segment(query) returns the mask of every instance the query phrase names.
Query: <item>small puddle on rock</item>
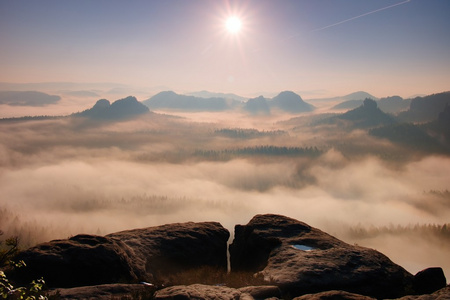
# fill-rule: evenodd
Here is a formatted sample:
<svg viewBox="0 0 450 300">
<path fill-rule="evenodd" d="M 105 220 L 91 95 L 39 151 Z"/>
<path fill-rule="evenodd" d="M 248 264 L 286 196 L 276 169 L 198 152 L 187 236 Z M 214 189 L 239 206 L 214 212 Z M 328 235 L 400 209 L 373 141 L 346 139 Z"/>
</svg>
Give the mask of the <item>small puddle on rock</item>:
<svg viewBox="0 0 450 300">
<path fill-rule="evenodd" d="M 295 244 L 293 245 L 292 246 L 292 247 L 298 250 L 305 251 L 310 251 L 316 249 L 312 247 L 305 245 Z"/>
</svg>

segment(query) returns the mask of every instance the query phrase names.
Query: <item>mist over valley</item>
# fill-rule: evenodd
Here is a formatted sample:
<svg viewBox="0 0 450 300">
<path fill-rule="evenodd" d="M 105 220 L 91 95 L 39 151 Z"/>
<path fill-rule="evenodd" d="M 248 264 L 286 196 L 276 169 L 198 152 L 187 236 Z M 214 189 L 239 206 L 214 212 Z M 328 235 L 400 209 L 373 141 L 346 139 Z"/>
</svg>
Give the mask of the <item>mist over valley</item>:
<svg viewBox="0 0 450 300">
<path fill-rule="evenodd" d="M 16 116 L 4 115 L 0 122 L 0 191 L 0 227 L 6 236 L 18 235 L 23 248 L 53 239 L 64 238 L 80 233 L 105 234 L 127 229 L 187 221 L 218 221 L 232 232 L 234 225 L 247 223 L 255 214 L 276 213 L 299 219 L 349 242 L 378 249 L 412 273 L 430 266 L 441 266 L 449 275 L 450 263 L 448 258 L 450 207 L 448 171 L 450 167 L 449 111 L 450 93 L 444 93 L 404 100 L 411 105 L 394 113 L 380 109 L 391 101 L 398 106 L 398 98 L 372 99 L 353 99 L 361 105 L 347 110 L 336 111 L 335 106 L 349 100 L 342 97 L 309 101 L 292 92 L 284 92 L 272 98 L 260 98 L 261 105 L 250 106 L 252 99 L 232 99 L 227 95 L 209 93 L 206 97 L 169 93 L 157 94 L 158 108 L 153 103 L 153 97 L 139 101 L 133 96 L 106 100 L 98 89 L 95 95 L 65 92 L 58 104 L 44 102 L 37 112 L 42 114 L 28 117 L 16 110 Z M 73 100 L 74 96 L 89 103 L 65 115 L 53 107 Z M 18 104 L 27 112 L 29 101 Z M 11 105 L 5 101 L 2 107 Z"/>
</svg>

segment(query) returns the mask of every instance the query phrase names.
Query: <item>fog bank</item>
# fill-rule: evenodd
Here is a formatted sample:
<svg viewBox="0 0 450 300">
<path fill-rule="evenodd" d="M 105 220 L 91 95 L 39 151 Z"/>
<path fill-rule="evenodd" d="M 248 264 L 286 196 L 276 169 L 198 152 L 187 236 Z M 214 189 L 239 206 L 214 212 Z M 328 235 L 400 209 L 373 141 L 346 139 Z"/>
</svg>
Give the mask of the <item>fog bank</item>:
<svg viewBox="0 0 450 300">
<path fill-rule="evenodd" d="M 327 139 L 329 146 L 321 147 L 319 156 L 297 155 L 291 156 L 272 154 L 233 155 L 216 158 L 196 155 L 198 150 L 222 151 L 262 145 L 293 146 L 313 146 L 314 134 L 321 137 L 319 146 L 326 142 L 320 132 L 292 130 L 284 124 L 274 128 L 288 131 L 282 134 L 265 131 L 242 137 L 225 136 L 218 130 L 223 124 L 191 123 L 184 119 L 154 116 L 118 123 L 99 123 L 71 119 L 1 123 L 0 166 L 0 228 L 8 235 L 19 235 L 24 246 L 57 238 L 63 238 L 80 233 L 105 234 L 126 229 L 189 221 L 218 221 L 233 233 L 235 224 L 245 224 L 256 214 L 270 213 L 281 214 L 300 220 L 350 242 L 378 249 L 413 273 L 430 266 L 442 266 L 450 275 L 450 261 L 448 257 L 448 241 L 437 238 L 431 239 L 424 234 L 408 235 L 398 231 L 370 236 L 357 236 L 349 234 L 356 227 L 408 226 L 447 223 L 450 218 L 450 205 L 448 172 L 450 165 L 450 157 L 432 155 L 412 156 L 402 161 L 384 160 L 377 156 L 377 149 L 403 151 L 384 141 L 376 141 L 357 131 L 341 134 L 341 140 L 359 150 L 359 155 L 339 150 L 331 143 L 336 137 Z"/>
</svg>

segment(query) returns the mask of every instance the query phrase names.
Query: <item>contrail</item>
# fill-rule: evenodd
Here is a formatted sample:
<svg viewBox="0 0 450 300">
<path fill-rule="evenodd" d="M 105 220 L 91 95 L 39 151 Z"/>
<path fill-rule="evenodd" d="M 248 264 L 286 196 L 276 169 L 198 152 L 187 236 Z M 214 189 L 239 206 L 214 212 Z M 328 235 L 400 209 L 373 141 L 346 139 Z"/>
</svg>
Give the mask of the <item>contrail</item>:
<svg viewBox="0 0 450 300">
<path fill-rule="evenodd" d="M 378 9 L 359 15 L 342 21 L 320 28 L 312 30 L 311 32 L 315 32 L 319 31 L 332 27 L 351 21 L 365 16 L 369 15 L 385 10 L 401 5 L 405 4 L 411 1 L 412 0 L 407 0 L 395 4 Z"/>
</svg>

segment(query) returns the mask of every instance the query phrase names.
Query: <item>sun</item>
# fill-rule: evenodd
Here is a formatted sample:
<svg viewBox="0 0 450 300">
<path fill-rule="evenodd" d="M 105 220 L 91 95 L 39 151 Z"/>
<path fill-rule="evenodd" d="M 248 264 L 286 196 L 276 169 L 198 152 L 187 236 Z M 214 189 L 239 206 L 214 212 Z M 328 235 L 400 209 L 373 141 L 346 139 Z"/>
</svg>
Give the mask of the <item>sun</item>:
<svg viewBox="0 0 450 300">
<path fill-rule="evenodd" d="M 238 17 L 232 16 L 227 19 L 225 24 L 226 28 L 229 33 L 235 34 L 239 33 L 242 27 L 242 23 L 240 19 Z"/>
</svg>

